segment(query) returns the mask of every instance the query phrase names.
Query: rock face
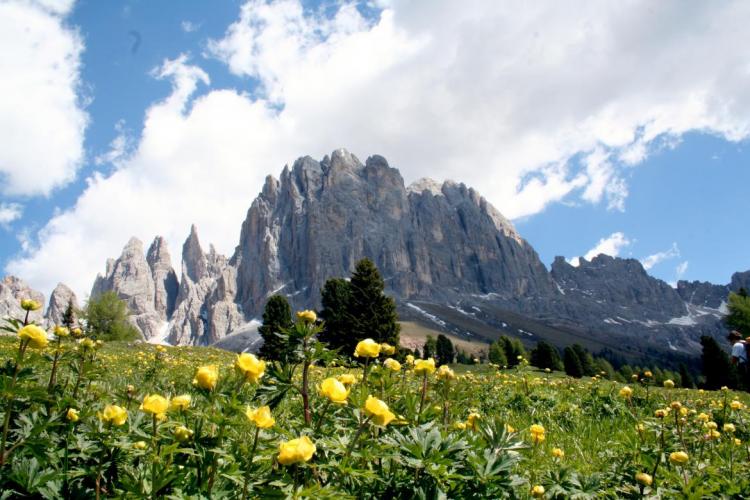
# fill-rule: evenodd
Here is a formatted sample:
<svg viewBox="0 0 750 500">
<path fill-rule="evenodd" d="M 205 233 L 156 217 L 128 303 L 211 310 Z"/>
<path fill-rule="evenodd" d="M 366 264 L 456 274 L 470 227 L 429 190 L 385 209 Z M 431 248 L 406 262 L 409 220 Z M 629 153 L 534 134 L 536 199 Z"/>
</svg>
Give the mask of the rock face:
<svg viewBox="0 0 750 500">
<path fill-rule="evenodd" d="M 345 150 L 337 150 L 319 162 L 307 156 L 284 168 L 278 180 L 268 175 L 262 190 L 248 210 L 234 255 L 229 260 L 212 249 L 204 253 L 195 226 L 182 247 L 182 268 L 179 282 L 173 271 L 164 239 L 156 238 L 145 258 L 139 241 L 132 239 L 119 259 L 108 261 L 106 274 L 98 278 L 91 293 L 114 289 L 134 310 L 134 321 L 148 338 L 164 331 L 172 344 L 214 344 L 234 333 L 223 343 L 238 351 L 258 343 L 252 320 L 259 318 L 270 295 L 283 293 L 296 309 L 319 307 L 320 290 L 327 278 L 349 276 L 359 258 L 370 257 L 384 276 L 388 293 L 396 297 L 402 316 L 427 321 L 435 327 L 468 337 L 490 338 L 488 332 L 505 332 L 534 339 L 543 332 L 562 343 L 596 338 L 605 346 L 642 342 L 642 352 L 698 352 L 700 335 L 720 336 L 725 330 L 721 323 L 727 292 L 750 286 L 750 272 L 736 273 L 728 285 L 680 282 L 676 289 L 648 275 L 639 261 L 601 255 L 574 267 L 559 256 L 548 271 L 532 247 L 518 234 L 513 225 L 473 189 L 462 184 L 422 179 L 406 187 L 400 173 L 379 156 L 372 156 L 363 163 Z"/>
<path fill-rule="evenodd" d="M 59 283 L 52 292 L 46 314 L 47 319 L 51 325 L 61 325 L 63 321 L 63 316 L 69 305 L 71 303 L 75 311 L 80 308 L 75 293 L 63 283 Z"/>
<path fill-rule="evenodd" d="M 10 317 L 20 319 L 25 319 L 26 311 L 22 310 L 20 306 L 20 301 L 24 299 L 32 299 L 43 305 L 45 302 L 43 294 L 31 288 L 22 280 L 13 276 L 6 276 L 0 283 L 0 318 Z M 36 322 L 37 324 L 46 325 L 43 308 L 36 311 L 30 312 L 28 318 L 30 322 Z"/>
<path fill-rule="evenodd" d="M 149 260 L 145 256 L 142 242 L 136 238 L 132 238 L 124 248 L 120 257 L 115 260 L 108 260 L 105 274 L 97 276 L 90 295 L 95 297 L 106 291 L 114 291 L 122 299 L 126 301 L 131 313 L 131 321 L 142 333 L 146 339 L 151 339 L 161 334 L 168 317 L 167 312 L 175 300 L 175 292 L 176 276 L 169 261 L 169 256 L 162 238 L 157 237 L 149 249 Z"/>
</svg>

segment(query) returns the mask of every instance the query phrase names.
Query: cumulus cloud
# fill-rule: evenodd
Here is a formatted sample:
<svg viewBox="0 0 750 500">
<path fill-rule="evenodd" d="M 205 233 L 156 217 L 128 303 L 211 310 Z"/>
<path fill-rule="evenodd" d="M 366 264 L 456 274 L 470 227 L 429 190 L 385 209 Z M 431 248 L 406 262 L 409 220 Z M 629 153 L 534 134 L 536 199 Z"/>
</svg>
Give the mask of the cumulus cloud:
<svg viewBox="0 0 750 500">
<path fill-rule="evenodd" d="M 650 255 L 640 260 L 645 270 L 649 270 L 658 264 L 666 260 L 681 256 L 678 248 L 676 243 L 673 243 L 669 249 Z M 685 261 L 685 267 L 687 264 Z"/>
<path fill-rule="evenodd" d="M 632 243 L 622 232 L 614 232 L 610 236 L 600 239 L 597 244 L 586 253 L 583 258 L 588 261 L 601 254 L 617 257 L 622 249 L 628 246 Z M 575 257 L 569 261 L 572 265 L 577 267 L 580 263 L 580 257 Z"/>
<path fill-rule="evenodd" d="M 0 135 L 4 143 L 0 151 L 0 195 L 47 195 L 54 189 L 73 180 L 83 158 L 83 140 L 88 118 L 78 93 L 80 81 L 80 57 L 84 47 L 77 31 L 66 26 L 65 17 L 71 10 L 73 2 L 60 0 L 0 2 L 0 75 Z"/>
<path fill-rule="evenodd" d="M 750 3 L 740 1 L 712 4 L 667 1 L 540 3 L 470 0 L 457 9 L 454 3 L 378 2 L 384 9 L 376 19 L 364 18 L 353 4 L 342 1 L 331 14 L 304 8 L 298 0 L 246 3 L 223 37 L 208 43 L 205 56 L 221 60 L 239 77 L 238 89 L 211 89 L 209 75 L 185 55 L 165 62 L 153 75 L 173 80 L 172 94 L 148 108 L 140 140 L 110 176 L 94 175 L 74 207 L 54 217 L 37 235 L 38 244 L 7 267 L 45 290 L 61 279 L 85 292 L 107 256 L 116 255 L 132 233 L 144 239 L 163 232 L 175 254 L 191 223 L 197 222 L 203 241 L 213 241 L 223 253 L 231 253 L 238 237 L 239 225 L 265 176 L 305 153 L 319 158 L 340 146 L 360 156 L 381 153 L 410 181 L 423 177 L 454 178 L 476 187 L 510 219 L 536 214 L 555 201 L 595 203 L 616 211 L 626 208 L 628 171 L 649 155 L 656 143 L 676 140 L 688 130 L 708 131 L 734 141 L 747 137 L 750 130 L 750 78 L 745 21 L 750 15 Z M 602 252 L 616 255 L 628 239 L 616 232 Z"/>
<path fill-rule="evenodd" d="M 6 229 L 9 228 L 10 223 L 20 218 L 23 212 L 23 208 L 20 204 L 14 203 L 0 203 L 0 226 Z"/>
<path fill-rule="evenodd" d="M 687 272 L 688 266 L 688 261 L 684 261 L 677 265 L 677 266 L 675 271 L 677 280 L 682 279 L 682 278 L 685 274 Z"/>
</svg>

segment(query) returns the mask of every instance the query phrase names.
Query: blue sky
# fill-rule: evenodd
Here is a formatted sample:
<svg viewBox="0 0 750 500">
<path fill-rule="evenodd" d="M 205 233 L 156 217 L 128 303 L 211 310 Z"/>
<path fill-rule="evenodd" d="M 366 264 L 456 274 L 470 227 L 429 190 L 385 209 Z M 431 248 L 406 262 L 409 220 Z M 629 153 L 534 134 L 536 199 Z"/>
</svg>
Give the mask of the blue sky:
<svg viewBox="0 0 750 500">
<path fill-rule="evenodd" d="M 548 266 L 557 254 L 569 259 L 599 251 L 643 260 L 653 275 L 672 283 L 681 278 L 727 283 L 733 271 L 750 269 L 750 234 L 741 227 L 741 212 L 748 206 L 750 111 L 750 59 L 743 49 L 750 40 L 740 22 L 749 14 L 745 2 L 728 2 L 713 7 L 681 3 L 582 3 L 579 9 L 477 0 L 458 13 L 450 2 L 261 2 L 101 2 L 90 0 L 18 0 L 0 5 L 0 71 L 15 76 L 1 84 L 0 132 L 11 152 L 0 152 L 0 267 L 47 293 L 60 280 L 84 295 L 108 256 L 116 256 L 132 234 L 148 243 L 157 233 L 166 236 L 177 268 L 179 247 L 194 222 L 204 242 L 229 255 L 237 242 L 241 223 L 266 174 L 278 175 L 283 165 L 306 153 L 318 158 L 341 146 L 361 157 L 382 153 L 409 183 L 421 177 L 460 180 L 474 187 L 510 218 Z"/>
</svg>

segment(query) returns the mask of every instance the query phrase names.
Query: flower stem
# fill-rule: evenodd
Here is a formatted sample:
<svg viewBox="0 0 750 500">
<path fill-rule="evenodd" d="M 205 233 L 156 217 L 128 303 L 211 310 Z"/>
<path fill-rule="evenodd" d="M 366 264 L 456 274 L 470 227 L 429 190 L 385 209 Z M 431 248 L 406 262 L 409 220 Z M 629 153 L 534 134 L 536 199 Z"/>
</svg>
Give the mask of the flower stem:
<svg viewBox="0 0 750 500">
<path fill-rule="evenodd" d="M 417 423 L 419 423 L 424 404 L 426 398 L 427 386 L 427 374 L 426 371 L 423 375 L 423 380 L 421 394 L 420 404 L 418 413 L 417 418 Z"/>
<path fill-rule="evenodd" d="M 246 500 L 248 497 L 248 489 L 251 470 L 253 460 L 255 452 L 257 447 L 260 428 L 256 427 L 253 444 L 248 460 L 245 475 L 243 487 L 243 492 L 242 496 L 243 500 Z"/>
</svg>

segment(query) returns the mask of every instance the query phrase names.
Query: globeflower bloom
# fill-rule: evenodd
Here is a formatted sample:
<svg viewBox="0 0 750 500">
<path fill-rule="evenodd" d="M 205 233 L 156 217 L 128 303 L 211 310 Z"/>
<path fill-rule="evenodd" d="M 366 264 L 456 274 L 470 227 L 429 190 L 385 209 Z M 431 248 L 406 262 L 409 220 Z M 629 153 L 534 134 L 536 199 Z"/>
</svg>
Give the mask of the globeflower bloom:
<svg viewBox="0 0 750 500">
<path fill-rule="evenodd" d="M 671 462 L 676 465 L 683 465 L 688 462 L 689 458 L 687 453 L 683 451 L 678 451 L 676 452 L 672 452 L 669 457 L 670 461 Z"/>
<path fill-rule="evenodd" d="M 350 385 L 355 384 L 357 380 L 356 376 L 352 374 L 347 373 L 345 374 L 341 374 L 336 377 L 338 381 L 346 385 Z"/>
<path fill-rule="evenodd" d="M 316 451 L 316 447 L 315 446 L 308 436 L 302 436 L 301 438 L 293 439 L 289 441 L 280 443 L 279 448 L 278 460 L 281 465 L 289 465 L 302 462 L 306 462 L 310 460 Z"/>
<path fill-rule="evenodd" d="M 530 426 L 529 431 L 531 434 L 533 444 L 538 444 L 542 443 L 545 439 L 545 428 L 538 424 L 534 424 Z"/>
<path fill-rule="evenodd" d="M 57 325 L 54 329 L 54 333 L 57 337 L 62 338 L 68 337 L 70 334 L 70 330 L 66 327 Z"/>
<path fill-rule="evenodd" d="M 357 357 L 374 358 L 378 357 L 381 349 L 381 345 L 373 340 L 368 338 L 359 342 L 356 346 L 354 355 Z"/>
<path fill-rule="evenodd" d="M 391 358 L 387 358 L 383 363 L 384 366 L 389 369 L 393 371 L 400 371 L 401 369 L 401 364 L 397 361 L 396 360 Z"/>
<path fill-rule="evenodd" d="M 532 497 L 536 498 L 540 498 L 544 496 L 545 492 L 545 488 L 541 485 L 536 485 L 531 489 L 531 493 Z"/>
<path fill-rule="evenodd" d="M 407 355 L 405 359 L 407 364 L 412 365 L 413 365 L 415 361 L 415 357 L 413 355 L 409 354 L 410 355 Z"/>
<path fill-rule="evenodd" d="M 664 381 L 663 384 L 664 387 L 669 389 L 674 388 L 675 384 L 671 379 L 668 379 Z"/>
<path fill-rule="evenodd" d="M 174 429 L 175 438 L 179 441 L 182 442 L 189 440 L 193 435 L 193 431 L 184 426 L 185 425 L 181 425 Z"/>
<path fill-rule="evenodd" d="M 452 380 L 456 378 L 454 371 L 450 367 L 446 365 L 441 365 L 437 371 L 436 378 L 440 380 Z"/>
<path fill-rule="evenodd" d="M 733 400 L 730 404 L 730 408 L 733 410 L 739 410 L 743 408 L 743 404 L 741 402 L 737 400 Z"/>
<path fill-rule="evenodd" d="M 620 389 L 619 394 L 622 398 L 628 399 L 631 397 L 633 392 L 631 388 L 627 386 L 625 386 Z"/>
<path fill-rule="evenodd" d="M 476 412 L 472 412 L 468 415 L 467 419 L 467 423 L 466 421 L 467 427 L 469 427 L 474 431 L 478 430 L 478 422 L 481 418 L 480 414 Z"/>
<path fill-rule="evenodd" d="M 640 472 L 635 474 L 635 480 L 640 484 L 647 487 L 652 485 L 653 479 L 651 475 L 647 473 L 643 472 Z"/>
<path fill-rule="evenodd" d="M 395 414 L 390 411 L 388 405 L 381 400 L 371 395 L 368 395 L 364 409 L 366 415 L 372 418 L 372 419 L 377 425 L 386 426 L 395 418 Z"/>
<path fill-rule="evenodd" d="M 38 302 L 32 299 L 22 299 L 20 305 L 21 303 L 21 308 L 26 311 L 35 311 L 41 309 L 42 305 Z"/>
<path fill-rule="evenodd" d="M 315 312 L 311 310 L 303 310 L 305 311 L 300 311 L 296 313 L 297 318 L 307 323 L 313 323 L 317 320 L 317 316 Z"/>
<path fill-rule="evenodd" d="M 271 416 L 270 406 L 265 406 L 255 409 L 248 407 L 246 409 L 245 414 L 248 420 L 253 423 L 259 428 L 266 429 L 272 427 L 275 423 L 275 419 Z"/>
<path fill-rule="evenodd" d="M 331 402 L 339 404 L 345 404 L 349 394 L 349 390 L 344 385 L 344 384 L 335 378 L 331 377 L 326 379 L 322 382 L 319 390 L 320 394 L 329 399 Z"/>
<path fill-rule="evenodd" d="M 436 369 L 435 364 L 435 360 L 432 358 L 425 360 L 421 359 L 416 361 L 414 367 L 414 372 L 417 374 L 424 374 L 426 375 L 434 373 Z"/>
<path fill-rule="evenodd" d="M 560 459 L 564 458 L 565 454 L 563 450 L 560 448 L 553 448 L 552 452 L 552 456 L 556 458 Z"/>
<path fill-rule="evenodd" d="M 734 433 L 736 430 L 735 425 L 731 423 L 725 423 L 723 427 L 723 431 L 726 433 Z"/>
<path fill-rule="evenodd" d="M 201 366 L 197 371 L 193 381 L 193 384 L 201 388 L 209 390 L 213 390 L 217 384 L 218 378 L 218 369 L 215 365 Z"/>
<path fill-rule="evenodd" d="M 175 409 L 179 411 L 183 411 L 187 409 L 190 405 L 191 401 L 191 396 L 188 394 L 182 394 L 184 395 L 175 396 L 170 402 L 170 408 Z"/>
<path fill-rule="evenodd" d="M 381 343 L 381 353 L 389 356 L 394 354 L 396 350 L 397 349 L 393 346 L 387 343 Z"/>
<path fill-rule="evenodd" d="M 128 417 L 128 413 L 126 409 L 116 405 L 107 405 L 102 412 L 98 414 L 100 420 L 106 424 L 112 424 L 116 426 L 121 426 L 126 422 Z"/>
<path fill-rule="evenodd" d="M 21 328 L 18 332 L 18 336 L 21 341 L 25 341 L 31 347 L 37 349 L 42 349 L 46 347 L 48 343 L 47 334 L 42 328 L 34 324 L 30 324 Z"/>
<path fill-rule="evenodd" d="M 69 408 L 66 414 L 66 416 L 67 420 L 73 423 L 77 422 L 79 419 L 79 412 L 77 409 L 73 408 Z"/>
<path fill-rule="evenodd" d="M 154 394 L 154 395 L 146 395 L 140 407 L 141 410 L 145 412 L 150 413 L 159 417 L 163 416 L 166 412 L 169 407 L 169 401 L 162 396 Z"/>
<path fill-rule="evenodd" d="M 255 383 L 262 377 L 265 371 L 266 364 L 265 361 L 259 360 L 255 355 L 248 353 L 243 353 L 238 356 L 235 365 L 236 369 L 244 375 L 246 380 Z"/>
</svg>

